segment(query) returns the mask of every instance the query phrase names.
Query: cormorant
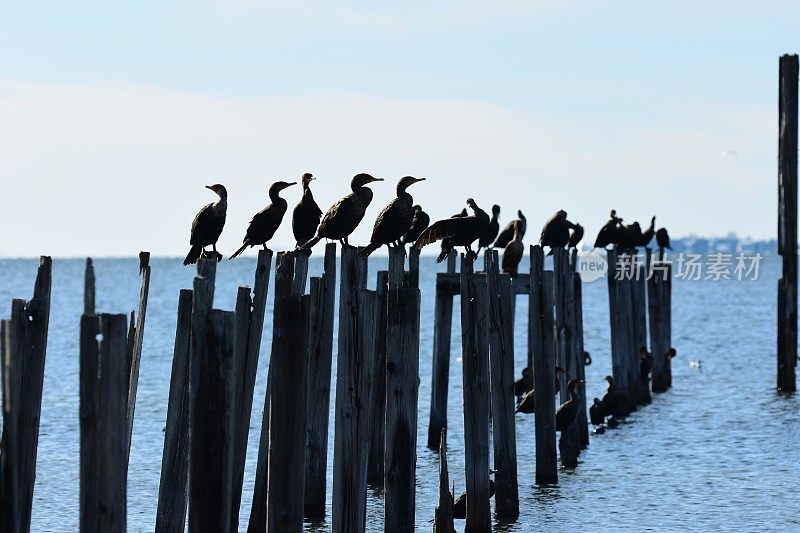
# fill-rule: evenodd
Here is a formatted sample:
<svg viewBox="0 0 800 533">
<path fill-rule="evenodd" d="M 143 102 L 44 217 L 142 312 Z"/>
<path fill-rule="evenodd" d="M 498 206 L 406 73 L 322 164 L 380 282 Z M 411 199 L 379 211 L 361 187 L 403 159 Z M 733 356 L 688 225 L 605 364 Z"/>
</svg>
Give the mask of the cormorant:
<svg viewBox="0 0 800 533">
<path fill-rule="evenodd" d="M 665 354 L 665 357 L 668 361 L 675 357 L 676 357 L 677 353 L 675 349 L 673 348 L 669 348 Z"/>
<path fill-rule="evenodd" d="M 618 242 L 620 248 L 625 251 L 635 251 L 636 247 L 640 245 L 644 238 L 641 228 L 638 222 L 635 222 L 629 225 L 622 226 Z"/>
<path fill-rule="evenodd" d="M 453 517 L 457 519 L 466 519 L 466 492 L 462 492 L 455 500 L 453 506 Z M 494 481 L 491 479 L 489 479 L 489 496 L 490 498 L 494 496 L 496 490 Z"/>
<path fill-rule="evenodd" d="M 396 187 L 396 198 L 389 203 L 378 215 L 375 222 L 370 243 L 362 251 L 362 255 L 367 256 L 384 244 L 391 246 L 401 246 L 400 239 L 410 226 L 414 215 L 413 198 L 406 190 L 409 186 L 420 181 L 424 182 L 425 178 L 417 178 L 410 176 L 406 176 L 400 179 Z"/>
<path fill-rule="evenodd" d="M 619 240 L 622 230 L 621 226 L 622 218 L 616 216 L 616 210 L 611 210 L 609 219 L 599 231 L 594 244 L 594 248 L 605 248 L 609 245 L 614 245 L 619 244 Z"/>
<path fill-rule="evenodd" d="M 522 371 L 522 377 L 516 380 L 514 384 L 514 394 L 518 399 L 531 389 L 531 381 L 530 369 L 526 366 Z"/>
<path fill-rule="evenodd" d="M 523 239 L 526 231 L 526 218 L 522 212 L 518 209 L 518 218 L 508 223 L 498 235 L 493 246 L 495 248 L 505 248 L 513 237 L 514 229 L 513 227 L 515 222 L 520 222 L 520 238 Z"/>
<path fill-rule="evenodd" d="M 499 224 L 498 219 L 500 212 L 500 206 L 495 204 L 492 208 L 492 216 L 489 224 L 479 240 L 478 249 L 486 248 L 492 245 L 493 242 L 497 236 L 499 231 Z"/>
<path fill-rule="evenodd" d="M 216 244 L 225 225 L 227 204 L 227 192 L 225 187 L 220 184 L 205 186 L 218 195 L 219 199 L 203 207 L 197 214 L 192 223 L 190 242 L 191 248 L 182 264 L 187 265 L 196 263 L 201 254 L 205 252 L 205 247 L 211 245 L 215 256 L 219 262 L 223 256 L 216 250 Z"/>
<path fill-rule="evenodd" d="M 315 236 L 301 246 L 303 248 L 311 248 L 323 238 L 339 240 L 343 246 L 349 246 L 348 237 L 356 228 L 363 218 L 366 211 L 373 198 L 373 191 L 365 185 L 378 181 L 384 181 L 383 178 L 376 178 L 368 174 L 360 173 L 353 177 L 351 181 L 352 193 L 343 198 L 330 207 L 321 220 Z"/>
<path fill-rule="evenodd" d="M 640 364 L 640 377 L 641 381 L 645 382 L 648 380 L 650 373 L 652 369 L 654 359 L 651 353 L 647 351 L 646 346 L 640 346 L 639 352 Z"/>
<path fill-rule="evenodd" d="M 570 236 L 569 230 L 572 225 L 567 219 L 567 214 L 565 210 L 560 210 L 546 222 L 541 232 L 540 243 L 543 246 L 549 246 L 551 249 L 556 248 L 563 248 L 568 244 Z"/>
<path fill-rule="evenodd" d="M 502 258 L 502 268 L 503 272 L 516 276 L 518 271 L 518 267 L 524 253 L 524 246 L 520 235 L 519 222 L 514 220 L 514 230 L 513 239 L 506 245 Z"/>
<path fill-rule="evenodd" d="M 451 243 L 451 239 L 447 238 L 441 241 L 440 248 L 440 253 L 437 258 L 437 262 L 442 262 L 453 248 Z M 460 212 L 453 215 L 449 218 L 463 218 L 468 216 L 467 208 L 463 208 Z"/>
<path fill-rule="evenodd" d="M 607 376 L 603 379 L 608 382 L 608 386 L 601 400 L 604 407 L 606 417 L 607 416 L 613 416 L 617 411 L 617 403 L 616 392 L 614 388 L 614 380 L 612 376 Z"/>
<path fill-rule="evenodd" d="M 584 366 L 590 366 L 592 363 L 592 359 L 590 355 L 590 352 L 586 351 L 583 352 L 584 356 Z"/>
<path fill-rule="evenodd" d="M 470 216 L 444 219 L 434 223 L 422 233 L 415 243 L 414 249 L 421 250 L 424 246 L 439 240 L 447 240 L 447 244 L 443 243 L 443 250 L 436 262 L 441 262 L 447 255 L 451 249 L 457 246 L 464 246 L 468 255 L 474 259 L 476 255 L 471 248 L 471 244 L 478 239 L 489 222 L 489 217 L 475 202 L 471 197 L 466 201 L 474 214 Z"/>
<path fill-rule="evenodd" d="M 598 398 L 593 398 L 593 405 L 589 409 L 590 422 L 594 426 L 600 426 L 604 424 L 605 420 L 605 409 L 602 403 Z"/>
<path fill-rule="evenodd" d="M 652 216 L 650 226 L 642 234 L 640 241 L 638 242 L 638 246 L 647 247 L 652 240 L 655 234 L 655 224 L 656 216 Z"/>
<path fill-rule="evenodd" d="M 567 389 L 570 396 L 566 402 L 560 405 L 556 412 L 556 430 L 562 432 L 567 430 L 574 421 L 577 416 L 580 398 L 574 388 L 585 381 L 572 379 L 567 383 Z"/>
<path fill-rule="evenodd" d="M 300 246 L 309 240 L 314 237 L 322 215 L 322 211 L 314 199 L 309 185 L 311 181 L 315 179 L 310 173 L 304 173 L 301 179 L 303 190 L 303 194 L 300 200 L 293 210 L 292 227 L 297 246 Z"/>
<path fill-rule="evenodd" d="M 531 414 L 535 412 L 535 391 L 533 388 L 531 383 L 531 388 L 526 392 L 518 400 L 517 406 L 514 413 Z M 560 367 L 555 367 L 555 383 L 554 390 L 556 395 L 558 395 L 560 386 L 559 383 L 559 373 L 563 373 L 565 371 Z M 534 376 L 530 376 L 531 381 L 532 382 Z M 515 392 L 516 390 L 516 383 L 515 385 Z"/>
<path fill-rule="evenodd" d="M 430 224 L 430 219 L 428 214 L 423 211 L 420 205 L 414 205 L 414 214 L 410 226 L 402 238 L 402 242 L 405 244 L 413 244 L 419 236 Z"/>
<path fill-rule="evenodd" d="M 576 223 L 572 227 L 572 232 L 570 235 L 568 243 L 566 248 L 577 248 L 578 245 L 583 238 L 584 234 L 584 229 L 581 225 Z"/>
<path fill-rule="evenodd" d="M 658 229 L 655 235 L 656 241 L 659 249 L 671 249 L 670 242 L 670 238 L 666 228 L 663 227 Z"/>
<path fill-rule="evenodd" d="M 269 196 L 272 203 L 267 206 L 256 214 L 251 220 L 243 240 L 243 244 L 229 259 L 233 259 L 242 253 L 246 248 L 261 245 L 266 249 L 266 244 L 274 235 L 281 223 L 287 209 L 287 201 L 279 196 L 281 190 L 297 183 L 291 182 L 278 181 L 273 183 L 269 190 Z"/>
</svg>

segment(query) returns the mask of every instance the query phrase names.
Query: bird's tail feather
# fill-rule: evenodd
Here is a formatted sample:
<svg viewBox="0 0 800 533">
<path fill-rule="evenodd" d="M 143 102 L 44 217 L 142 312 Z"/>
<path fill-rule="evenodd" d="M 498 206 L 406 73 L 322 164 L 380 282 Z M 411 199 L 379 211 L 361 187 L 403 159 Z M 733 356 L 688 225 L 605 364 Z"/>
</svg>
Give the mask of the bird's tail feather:
<svg viewBox="0 0 800 533">
<path fill-rule="evenodd" d="M 202 247 L 198 245 L 191 246 L 191 248 L 183 262 L 184 266 L 191 264 L 195 264 L 200 256 L 202 251 Z"/>
<path fill-rule="evenodd" d="M 240 248 L 229 257 L 229 261 L 235 258 L 241 254 L 249 245 L 249 243 L 245 242 Z"/>
<path fill-rule="evenodd" d="M 373 252 L 378 249 L 381 245 L 380 243 L 373 242 L 368 245 L 362 249 L 361 254 L 363 257 L 367 257 Z"/>
</svg>

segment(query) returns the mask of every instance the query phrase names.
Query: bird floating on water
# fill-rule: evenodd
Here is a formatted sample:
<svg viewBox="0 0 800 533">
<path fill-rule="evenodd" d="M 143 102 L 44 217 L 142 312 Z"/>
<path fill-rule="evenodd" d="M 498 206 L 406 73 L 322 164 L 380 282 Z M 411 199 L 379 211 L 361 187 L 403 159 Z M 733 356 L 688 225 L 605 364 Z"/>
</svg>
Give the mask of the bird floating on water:
<svg viewBox="0 0 800 533">
<path fill-rule="evenodd" d="M 689 362 L 690 369 L 691 368 L 697 369 L 701 368 L 701 360 L 699 359 L 694 359 Z"/>
<path fill-rule="evenodd" d="M 593 426 L 602 426 L 605 421 L 605 408 L 601 400 L 594 397 L 592 406 L 590 406 L 589 413 L 590 421 Z"/>
<path fill-rule="evenodd" d="M 242 246 L 235 252 L 231 255 L 229 259 L 234 259 L 239 255 L 248 247 L 262 245 L 264 249 L 267 249 L 266 243 L 273 237 L 280 225 L 287 209 L 287 201 L 279 196 L 282 190 L 296 184 L 296 182 L 291 182 L 277 181 L 270 186 L 269 191 L 269 195 L 271 203 L 253 216 L 246 231 Z"/>
<path fill-rule="evenodd" d="M 310 186 L 310 182 L 316 179 L 309 173 L 304 173 L 301 178 L 301 182 L 303 189 L 303 193 L 300 200 L 293 210 L 292 225 L 293 233 L 297 246 L 301 246 L 314 237 L 322 215 L 322 211 L 313 196 Z"/>
<path fill-rule="evenodd" d="M 364 256 L 368 256 L 382 245 L 395 246 L 402 246 L 401 239 L 411 225 L 414 216 L 413 197 L 405 190 L 410 186 L 421 181 L 425 181 L 426 178 L 416 178 L 412 176 L 405 176 L 399 180 L 396 189 L 396 196 L 378 215 L 375 222 L 370 243 L 361 252 Z"/>
<path fill-rule="evenodd" d="M 212 245 L 213 255 L 219 262 L 223 256 L 216 250 L 216 244 L 221 234 L 225 224 L 227 207 L 227 192 L 225 187 L 220 184 L 205 186 L 219 196 L 218 200 L 208 204 L 201 209 L 194 218 L 191 229 L 190 243 L 191 247 L 183 263 L 185 265 L 194 264 L 201 255 L 206 253 L 205 248 Z"/>
</svg>

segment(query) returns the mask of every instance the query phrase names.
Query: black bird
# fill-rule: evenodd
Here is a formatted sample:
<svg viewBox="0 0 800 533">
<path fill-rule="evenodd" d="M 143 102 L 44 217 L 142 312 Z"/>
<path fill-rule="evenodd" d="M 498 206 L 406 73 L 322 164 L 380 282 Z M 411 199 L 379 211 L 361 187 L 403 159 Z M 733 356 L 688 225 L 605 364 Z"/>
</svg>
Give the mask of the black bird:
<svg viewBox="0 0 800 533">
<path fill-rule="evenodd" d="M 635 222 L 629 225 L 622 226 L 618 242 L 620 248 L 625 251 L 634 251 L 640 244 L 644 238 L 641 228 L 638 222 Z"/>
<path fill-rule="evenodd" d="M 514 392 L 515 396 L 519 399 L 521 397 L 532 388 L 530 369 L 526 366 L 522 371 L 522 377 L 516 380 L 514 384 Z"/>
<path fill-rule="evenodd" d="M 311 248 L 323 238 L 339 240 L 343 246 L 349 246 L 348 237 L 356 228 L 363 218 L 365 213 L 373 198 L 373 191 L 365 185 L 378 181 L 384 181 L 383 178 L 376 178 L 368 174 L 362 173 L 353 177 L 351 181 L 352 193 L 343 198 L 330 207 L 321 220 L 315 237 L 303 244 L 302 248 Z"/>
<path fill-rule="evenodd" d="M 556 412 L 556 430 L 562 432 L 567 430 L 574 421 L 577 415 L 580 399 L 575 389 L 579 384 L 583 383 L 583 380 L 571 379 L 567 385 L 567 389 L 570 396 L 566 402 L 560 405 Z"/>
<path fill-rule="evenodd" d="M 605 420 L 605 409 L 602 403 L 598 398 L 593 398 L 593 405 L 589 409 L 590 422 L 594 426 L 599 426 L 604 424 Z"/>
<path fill-rule="evenodd" d="M 572 232 L 570 235 L 568 243 L 566 248 L 577 248 L 578 245 L 583 238 L 584 234 L 584 229 L 581 225 L 576 223 L 572 227 Z"/>
<path fill-rule="evenodd" d="M 665 354 L 665 357 L 668 362 L 673 358 L 676 357 L 677 353 L 675 349 L 673 348 L 669 348 Z"/>
<path fill-rule="evenodd" d="M 229 259 L 233 259 L 242 253 L 246 248 L 261 245 L 267 250 L 266 243 L 272 238 L 279 227 L 287 210 L 287 201 L 279 196 L 281 190 L 297 183 L 291 182 L 278 181 L 273 183 L 269 190 L 269 196 L 272 203 L 268 205 L 263 209 L 253 216 L 247 230 L 243 240 L 243 244 Z"/>
<path fill-rule="evenodd" d="M 493 242 L 497 236 L 499 231 L 499 224 L 498 219 L 500 212 L 500 206 L 495 204 L 492 208 L 492 216 L 489 224 L 479 240 L 479 244 L 478 249 L 486 248 L 492 245 Z"/>
<path fill-rule="evenodd" d="M 406 176 L 400 179 L 396 187 L 396 198 L 389 203 L 377 216 L 374 226 L 370 244 L 362 250 L 362 255 L 367 256 L 384 244 L 400 246 L 400 239 L 410 226 L 414 215 L 413 198 L 406 190 L 409 186 L 420 181 L 424 182 L 425 178 L 417 178 L 410 176 Z"/>
<path fill-rule="evenodd" d="M 518 271 L 518 267 L 524 253 L 524 246 L 520 234 L 519 221 L 514 221 L 514 235 L 512 240 L 506 245 L 502 258 L 502 268 L 503 272 L 516 276 Z"/>
<path fill-rule="evenodd" d="M 447 240 L 447 248 L 442 250 L 437 262 L 441 262 L 451 249 L 457 246 L 464 246 L 468 255 L 474 259 L 476 255 L 471 248 L 471 244 L 478 239 L 489 223 L 489 217 L 475 202 L 471 197 L 466 201 L 474 214 L 470 216 L 444 219 L 436 222 L 424 231 L 414 245 L 414 249 L 421 250 L 424 246 L 439 240 Z"/>
<path fill-rule="evenodd" d="M 414 209 L 414 214 L 410 226 L 402 238 L 402 242 L 405 244 L 413 244 L 419 236 L 430 224 L 430 216 L 422 210 L 421 206 L 415 204 Z"/>
<path fill-rule="evenodd" d="M 184 265 L 194 264 L 209 244 L 213 247 L 213 253 L 219 262 L 223 256 L 216 250 L 216 244 L 224 227 L 227 207 L 227 192 L 224 186 L 220 184 L 205 186 L 218 195 L 219 199 L 203 207 L 197 214 L 192 223 L 190 242 L 191 248 L 184 261 Z"/>
<path fill-rule="evenodd" d="M 493 246 L 495 248 L 505 248 L 513 237 L 514 229 L 514 222 L 520 222 L 520 238 L 524 238 L 526 230 L 526 218 L 522 212 L 518 210 L 518 219 L 513 220 L 507 224 L 504 228 L 498 235 Z"/>
<path fill-rule="evenodd" d="M 638 245 L 638 246 L 647 247 L 652 240 L 655 234 L 655 224 L 656 216 L 652 216 L 650 225 L 647 230 L 644 231 Z"/>
<path fill-rule="evenodd" d="M 437 262 L 440 262 L 444 260 L 452 249 L 451 239 L 447 238 L 441 241 L 440 248 L 440 253 L 437 259 Z M 449 218 L 463 218 L 468 216 L 467 208 L 463 208 L 461 212 L 453 215 Z"/>
<path fill-rule="evenodd" d="M 567 219 L 567 214 L 565 210 L 560 210 L 546 222 L 541 232 L 540 243 L 543 246 L 549 246 L 551 249 L 556 248 L 563 248 L 568 244 L 570 235 L 569 230 L 572 225 Z"/>
<path fill-rule="evenodd" d="M 590 366 L 592 363 L 592 359 L 589 351 L 584 351 L 584 366 Z"/>
<path fill-rule="evenodd" d="M 658 229 L 655 235 L 656 241 L 659 249 L 671 249 L 670 242 L 670 238 L 666 228 L 663 227 Z"/>
<path fill-rule="evenodd" d="M 651 353 L 647 351 L 646 346 L 640 346 L 639 352 L 640 362 L 640 378 L 642 382 L 646 382 L 648 380 L 650 373 L 652 369 L 654 359 Z"/>
<path fill-rule="evenodd" d="M 309 185 L 311 181 L 315 179 L 310 173 L 304 173 L 301 179 L 301 183 L 303 188 L 303 194 L 300 200 L 293 210 L 292 226 L 294 237 L 298 246 L 300 246 L 309 240 L 314 237 L 322 215 L 322 211 L 314 198 Z"/>
<path fill-rule="evenodd" d="M 453 517 L 457 519 L 466 519 L 466 492 L 462 492 L 455 500 L 453 506 Z M 494 481 L 491 478 L 489 481 L 489 496 L 490 498 L 494 496 L 496 490 Z"/>
<path fill-rule="evenodd" d="M 603 405 L 606 416 L 612 416 L 617 413 L 617 404 L 616 391 L 614 388 L 614 380 L 612 376 L 607 376 L 603 379 L 608 382 L 608 386 L 601 400 Z"/>
<path fill-rule="evenodd" d="M 535 391 L 532 386 L 533 384 L 531 383 L 531 388 L 526 392 L 518 400 L 517 406 L 514 413 L 531 414 L 535 412 Z M 559 374 L 565 371 L 560 367 L 555 367 L 555 380 L 554 391 L 557 396 L 559 393 Z M 531 381 L 533 380 L 533 376 L 529 376 Z"/>
<path fill-rule="evenodd" d="M 603 226 L 598 233 L 594 245 L 595 248 L 605 248 L 609 245 L 614 245 L 619 244 L 619 240 L 622 230 L 621 225 L 622 219 L 616 216 L 616 211 L 612 210 L 610 213 L 610 218 Z"/>
</svg>

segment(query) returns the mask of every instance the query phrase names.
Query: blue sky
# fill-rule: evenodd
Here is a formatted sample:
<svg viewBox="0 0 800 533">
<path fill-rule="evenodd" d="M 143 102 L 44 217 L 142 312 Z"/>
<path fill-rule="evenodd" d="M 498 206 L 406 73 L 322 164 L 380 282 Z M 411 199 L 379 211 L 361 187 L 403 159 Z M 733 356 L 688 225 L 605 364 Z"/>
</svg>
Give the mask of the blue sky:
<svg viewBox="0 0 800 533">
<path fill-rule="evenodd" d="M 459 210 L 469 195 L 485 207 L 500 203 L 505 221 L 520 207 L 529 216 L 532 242 L 545 219 L 562 207 L 593 236 L 612 207 L 628 220 L 647 220 L 654 213 L 673 235 L 737 233 L 767 239 L 775 234 L 776 172 L 777 59 L 781 53 L 797 51 L 800 8 L 796 3 L 672 2 L 666 5 L 638 2 L 428 2 L 414 1 L 377 6 L 364 2 L 296 2 L 202 0 L 194 2 L 139 2 L 135 3 L 73 2 L 6 3 L 0 21 L 0 177 L 5 195 L 0 223 L 15 230 L 0 232 L 0 255 L 129 255 L 146 248 L 159 255 L 184 255 L 193 213 L 211 198 L 202 185 L 220 180 L 231 194 L 228 225 L 219 246 L 227 252 L 236 248 L 251 215 L 264 205 L 270 182 L 315 173 L 314 192 L 323 209 L 347 192 L 349 177 L 363 170 L 389 179 L 375 186 L 375 203 L 352 240 L 363 243 L 381 206 L 392 198 L 396 179 L 408 173 L 429 178 L 412 192 L 435 219 Z M 290 244 L 289 223 L 275 237 L 276 250 Z M 300 191 L 289 189 L 284 196 L 293 205 Z M 28 214 L 37 206 L 43 214 L 30 221 Z"/>
</svg>

